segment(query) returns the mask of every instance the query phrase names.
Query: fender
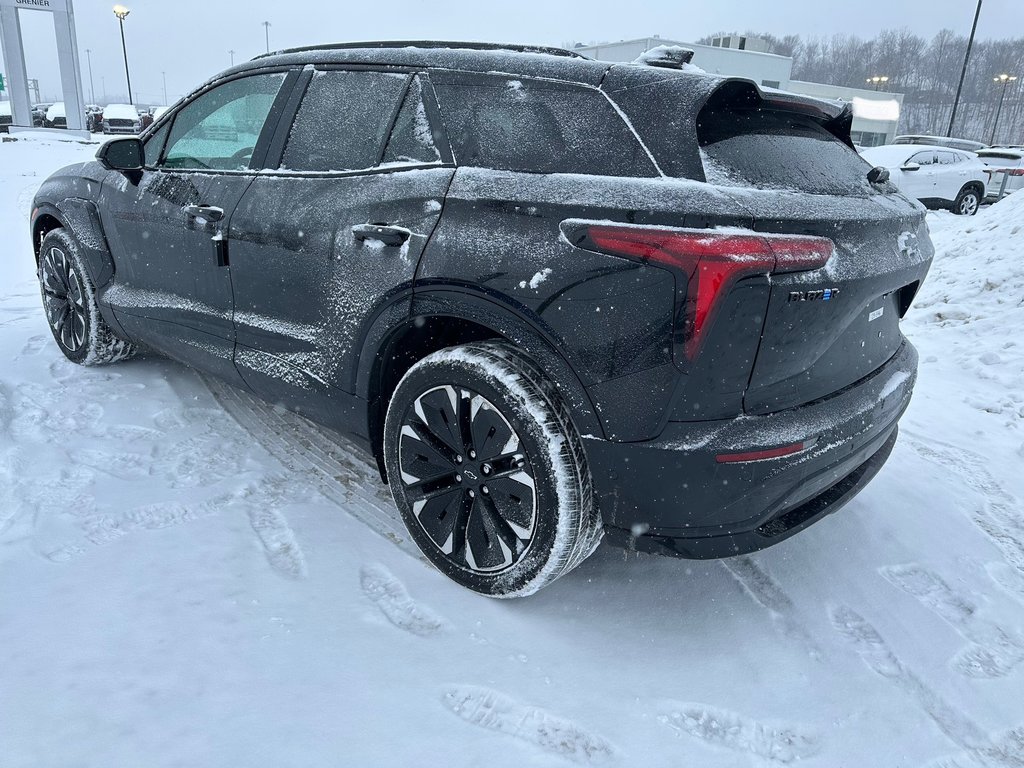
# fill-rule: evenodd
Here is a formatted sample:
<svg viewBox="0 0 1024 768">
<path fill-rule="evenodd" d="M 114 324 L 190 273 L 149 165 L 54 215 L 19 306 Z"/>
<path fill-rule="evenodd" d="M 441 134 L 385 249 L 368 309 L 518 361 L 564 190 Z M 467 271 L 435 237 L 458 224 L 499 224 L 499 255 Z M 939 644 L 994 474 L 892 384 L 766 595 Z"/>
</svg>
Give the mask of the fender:
<svg viewBox="0 0 1024 768">
<path fill-rule="evenodd" d="M 91 201 L 79 198 L 67 198 L 60 201 L 55 205 L 51 203 L 41 203 L 36 210 L 32 227 L 34 244 L 38 244 L 37 236 L 39 232 L 38 221 L 41 216 L 50 215 L 57 219 L 63 227 L 68 228 L 82 248 L 82 253 L 89 276 L 98 290 L 107 285 L 114 276 L 114 262 L 102 226 L 96 205 Z"/>
<path fill-rule="evenodd" d="M 408 296 L 398 298 L 379 313 L 365 335 L 357 365 L 355 394 L 366 400 L 370 399 L 373 374 L 378 351 L 386 348 L 389 337 L 406 325 L 411 317 L 446 317 L 471 322 L 487 328 L 516 345 L 529 355 L 555 383 L 564 398 L 576 425 L 582 434 L 605 435 L 604 427 L 584 386 L 571 366 L 537 325 L 511 308 L 485 296 L 469 292 L 464 288 L 438 286 L 416 289 L 410 306 Z"/>
<path fill-rule="evenodd" d="M 44 230 L 39 220 L 45 216 L 54 218 L 73 235 L 80 245 L 85 268 L 97 291 L 97 304 L 102 317 L 115 333 L 125 339 L 129 339 L 111 309 L 102 299 L 103 289 L 111 283 L 115 273 L 115 264 L 94 202 L 80 198 L 65 198 L 56 203 L 38 202 L 31 224 L 33 250 L 38 262 L 39 235 Z"/>
</svg>

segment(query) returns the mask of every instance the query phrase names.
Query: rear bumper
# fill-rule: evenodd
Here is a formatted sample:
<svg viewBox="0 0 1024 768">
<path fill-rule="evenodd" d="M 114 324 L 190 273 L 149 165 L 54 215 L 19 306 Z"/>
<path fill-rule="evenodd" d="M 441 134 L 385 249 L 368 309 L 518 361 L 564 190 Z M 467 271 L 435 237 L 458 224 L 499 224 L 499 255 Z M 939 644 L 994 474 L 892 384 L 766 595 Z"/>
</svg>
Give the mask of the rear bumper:
<svg viewBox="0 0 1024 768">
<path fill-rule="evenodd" d="M 704 423 L 671 423 L 659 439 L 640 443 L 619 443 L 590 439 L 586 443 L 595 488 L 609 541 L 629 548 L 691 558 L 717 558 L 758 550 L 783 540 L 838 509 L 857 494 L 881 468 L 895 444 L 898 420 L 910 402 L 917 366 L 917 352 L 906 341 L 892 358 L 872 375 L 836 395 L 808 405 L 775 414 Z M 740 463 L 718 463 L 717 455 L 742 453 L 812 440 L 812 446 L 790 456 Z"/>
</svg>

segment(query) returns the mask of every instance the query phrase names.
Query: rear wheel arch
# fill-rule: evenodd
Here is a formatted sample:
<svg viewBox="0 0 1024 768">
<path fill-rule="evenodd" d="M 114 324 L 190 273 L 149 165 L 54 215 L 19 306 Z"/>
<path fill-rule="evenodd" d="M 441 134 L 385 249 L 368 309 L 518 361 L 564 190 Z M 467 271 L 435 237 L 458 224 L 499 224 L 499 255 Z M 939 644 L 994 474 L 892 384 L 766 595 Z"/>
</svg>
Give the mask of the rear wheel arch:
<svg viewBox="0 0 1024 768">
<path fill-rule="evenodd" d="M 400 380 L 416 362 L 441 349 L 478 341 L 503 341 L 514 345 L 524 353 L 555 383 L 580 434 L 604 435 L 604 430 L 593 404 L 582 383 L 570 365 L 551 343 L 531 324 L 500 305 L 480 297 L 448 291 L 436 291 L 417 295 L 410 312 L 392 326 L 371 331 L 364 348 L 357 376 L 357 394 L 367 401 L 368 413 L 367 430 L 382 477 L 387 480 L 383 456 L 383 432 L 387 406 Z"/>
<path fill-rule="evenodd" d="M 985 187 L 981 182 L 975 181 L 969 181 L 963 185 L 957 194 L 951 207 L 955 213 L 966 213 L 960 210 L 961 204 L 965 196 L 973 192 L 978 197 L 972 213 L 976 213 L 985 197 Z"/>
</svg>

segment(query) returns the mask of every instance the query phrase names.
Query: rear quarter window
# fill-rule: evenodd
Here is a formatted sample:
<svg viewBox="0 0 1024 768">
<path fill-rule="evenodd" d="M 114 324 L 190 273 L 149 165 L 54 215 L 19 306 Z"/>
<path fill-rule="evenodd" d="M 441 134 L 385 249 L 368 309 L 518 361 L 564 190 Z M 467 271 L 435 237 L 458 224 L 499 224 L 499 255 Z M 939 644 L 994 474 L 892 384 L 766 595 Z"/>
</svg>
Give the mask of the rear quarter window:
<svg viewBox="0 0 1024 768">
<path fill-rule="evenodd" d="M 866 177 L 870 167 L 857 153 L 810 116 L 767 109 L 704 110 L 698 122 L 698 140 L 708 182 L 728 186 L 748 186 L 764 189 L 782 189 L 834 195 L 864 195 L 874 193 Z"/>
<path fill-rule="evenodd" d="M 430 74 L 441 105 L 449 139 L 459 164 L 493 169 L 541 173 L 574 173 L 615 176 L 656 176 L 657 172 L 650 158 L 633 132 L 602 92 L 596 89 L 572 84 L 502 76 L 481 76 L 438 72 Z"/>
</svg>

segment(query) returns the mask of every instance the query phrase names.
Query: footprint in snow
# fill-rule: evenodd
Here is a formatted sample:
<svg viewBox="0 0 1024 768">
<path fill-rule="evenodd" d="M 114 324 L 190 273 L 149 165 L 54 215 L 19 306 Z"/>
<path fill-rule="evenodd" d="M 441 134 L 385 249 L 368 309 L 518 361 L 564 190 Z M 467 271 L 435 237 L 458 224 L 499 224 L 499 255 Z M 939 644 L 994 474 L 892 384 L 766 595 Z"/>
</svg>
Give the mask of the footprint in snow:
<svg viewBox="0 0 1024 768">
<path fill-rule="evenodd" d="M 616 754 L 612 745 L 599 736 L 589 733 L 573 722 L 536 707 L 522 703 L 498 691 L 475 685 L 449 685 L 443 691 L 442 704 L 452 713 L 471 724 L 508 735 L 533 744 L 550 753 L 582 763 L 601 763 L 609 760 Z"/>
<path fill-rule="evenodd" d="M 364 593 L 378 608 L 390 622 L 401 629 L 419 636 L 427 636 L 435 633 L 444 626 L 444 621 L 430 609 L 414 600 L 408 593 L 404 585 L 384 565 L 365 565 L 361 571 L 360 577 L 361 587 Z"/>
<path fill-rule="evenodd" d="M 659 722 L 673 729 L 680 736 L 687 735 L 717 746 L 752 755 L 777 763 L 786 764 L 803 760 L 819 751 L 817 738 L 793 726 L 772 726 L 753 720 L 731 711 L 699 703 L 678 703 L 673 705 L 671 711 L 658 716 Z"/>
</svg>

